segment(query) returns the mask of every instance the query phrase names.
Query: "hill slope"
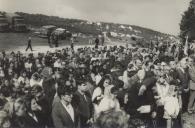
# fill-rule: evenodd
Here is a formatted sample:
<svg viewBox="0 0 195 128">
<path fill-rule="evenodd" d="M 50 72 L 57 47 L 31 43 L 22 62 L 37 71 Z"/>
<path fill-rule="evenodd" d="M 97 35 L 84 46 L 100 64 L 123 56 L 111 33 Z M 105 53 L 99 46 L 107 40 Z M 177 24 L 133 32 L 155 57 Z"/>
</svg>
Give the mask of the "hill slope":
<svg viewBox="0 0 195 128">
<path fill-rule="evenodd" d="M 135 35 L 143 37 L 147 40 L 153 39 L 157 37 L 160 37 L 165 38 L 169 36 L 171 36 L 170 35 L 159 32 L 149 29 L 133 25 L 119 24 L 114 23 L 98 22 L 92 22 L 84 20 L 74 19 L 62 18 L 54 16 L 48 16 L 41 14 L 31 14 L 20 12 L 16 12 L 20 15 L 24 17 L 25 21 L 26 24 L 35 27 L 39 27 L 45 25 L 56 25 L 56 26 L 65 28 L 74 33 L 80 33 L 93 35 L 97 35 L 104 31 L 108 31 L 111 32 L 116 33 L 121 36 L 122 35 Z"/>
</svg>

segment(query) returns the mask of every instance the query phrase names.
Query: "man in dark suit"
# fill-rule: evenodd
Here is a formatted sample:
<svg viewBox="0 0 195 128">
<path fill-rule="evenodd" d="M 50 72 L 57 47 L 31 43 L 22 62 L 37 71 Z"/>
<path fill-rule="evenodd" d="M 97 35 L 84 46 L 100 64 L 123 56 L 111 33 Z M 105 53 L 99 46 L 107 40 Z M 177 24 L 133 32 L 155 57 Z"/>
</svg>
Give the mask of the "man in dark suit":
<svg viewBox="0 0 195 128">
<path fill-rule="evenodd" d="M 146 72 L 143 70 L 141 70 L 136 74 L 138 79 L 135 80 L 138 82 L 133 82 L 134 84 L 130 87 L 132 88 L 128 88 L 128 101 L 127 105 L 125 109 L 126 109 L 127 113 L 131 115 L 132 119 L 135 118 L 135 119 L 137 118 L 146 121 L 148 125 L 152 127 L 151 122 L 151 116 L 156 110 L 154 96 L 152 89 L 152 88 L 155 84 L 156 80 L 155 77 L 148 77 L 146 76 Z"/>
<path fill-rule="evenodd" d="M 189 71 L 189 76 L 190 80 L 189 83 L 190 93 L 188 107 L 188 113 L 191 113 L 195 111 L 195 106 L 194 108 L 195 104 L 194 105 L 195 97 L 195 58 L 194 57 L 190 57 L 192 58 L 189 58 L 189 67 L 188 65 L 189 68 L 188 73 Z"/>
<path fill-rule="evenodd" d="M 187 62 L 186 58 L 184 58 L 180 61 L 180 65 L 177 69 L 177 79 L 179 79 L 180 83 L 180 87 L 179 87 L 181 92 L 182 104 L 182 111 L 185 112 L 187 111 L 187 108 L 189 96 L 189 75 L 187 67 Z"/>
<path fill-rule="evenodd" d="M 81 128 L 87 128 L 89 127 L 90 119 L 92 116 L 92 107 L 93 109 L 92 103 L 91 96 L 89 92 L 88 93 L 89 88 L 87 83 L 86 82 L 82 80 L 78 80 L 77 83 L 78 88 L 74 95 L 73 100 L 74 105 L 76 108 L 78 112 L 80 119 L 80 124 Z"/>
<path fill-rule="evenodd" d="M 71 103 L 72 99 L 72 91 L 70 87 L 62 85 L 58 85 L 57 92 L 58 96 L 56 97 L 55 97 L 52 108 L 52 117 L 55 128 L 76 128 L 78 125 L 78 118 L 76 112 Z"/>
</svg>

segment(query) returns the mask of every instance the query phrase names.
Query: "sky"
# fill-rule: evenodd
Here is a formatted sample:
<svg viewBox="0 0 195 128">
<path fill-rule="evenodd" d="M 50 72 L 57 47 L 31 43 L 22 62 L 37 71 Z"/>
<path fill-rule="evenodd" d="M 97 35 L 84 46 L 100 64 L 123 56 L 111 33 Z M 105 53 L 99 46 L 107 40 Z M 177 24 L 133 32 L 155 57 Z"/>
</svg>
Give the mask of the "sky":
<svg viewBox="0 0 195 128">
<path fill-rule="evenodd" d="M 23 12 L 36 14 L 36 13 L 49 15 L 52 16 L 57 16 L 65 18 L 71 18 L 88 20 L 93 21 L 99 21 L 119 23 L 125 24 L 136 25 L 156 30 L 162 32 L 175 35 L 179 35 L 179 25 L 183 12 L 188 8 L 190 0 L 0 0 L 0 11 L 14 12 L 18 11 L 19 12 Z"/>
</svg>

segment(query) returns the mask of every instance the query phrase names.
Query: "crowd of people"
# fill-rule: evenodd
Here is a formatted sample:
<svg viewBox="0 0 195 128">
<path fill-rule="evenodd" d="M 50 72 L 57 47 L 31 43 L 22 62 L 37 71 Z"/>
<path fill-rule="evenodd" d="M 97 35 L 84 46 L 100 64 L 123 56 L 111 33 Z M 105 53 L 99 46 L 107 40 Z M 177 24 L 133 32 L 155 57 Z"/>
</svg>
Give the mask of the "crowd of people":
<svg viewBox="0 0 195 128">
<path fill-rule="evenodd" d="M 195 111 L 194 99 L 195 101 L 195 58 L 193 49 L 188 49 L 187 56 L 182 46 L 176 43 L 162 43 L 152 44 L 150 48 L 143 48 L 120 46 L 83 47 L 76 49 L 70 48 L 66 48 L 53 52 L 39 53 L 36 55 L 32 53 L 25 55 L 19 51 L 8 54 L 4 50 L 1 54 L 0 61 L 0 127 L 5 128 L 95 128 L 175 128 L 182 127 L 182 114 L 186 112 L 192 115 Z"/>
</svg>

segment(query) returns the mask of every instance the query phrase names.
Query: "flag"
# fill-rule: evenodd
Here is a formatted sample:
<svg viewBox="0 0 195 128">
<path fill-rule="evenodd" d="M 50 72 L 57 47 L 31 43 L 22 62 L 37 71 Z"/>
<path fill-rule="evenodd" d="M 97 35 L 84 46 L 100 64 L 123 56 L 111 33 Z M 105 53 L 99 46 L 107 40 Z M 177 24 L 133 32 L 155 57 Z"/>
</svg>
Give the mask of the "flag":
<svg viewBox="0 0 195 128">
<path fill-rule="evenodd" d="M 184 53 L 187 57 L 188 55 L 188 36 L 186 36 L 186 39 L 184 49 Z"/>
</svg>

